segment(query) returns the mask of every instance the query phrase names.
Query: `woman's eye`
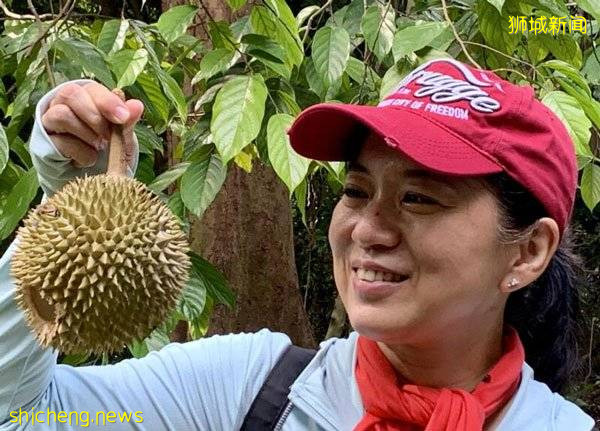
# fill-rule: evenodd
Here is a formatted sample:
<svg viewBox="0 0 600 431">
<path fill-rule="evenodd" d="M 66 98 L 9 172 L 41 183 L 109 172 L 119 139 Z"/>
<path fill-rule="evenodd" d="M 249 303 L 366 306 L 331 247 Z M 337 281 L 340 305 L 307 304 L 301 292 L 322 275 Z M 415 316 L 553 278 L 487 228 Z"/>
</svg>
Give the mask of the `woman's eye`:
<svg viewBox="0 0 600 431">
<path fill-rule="evenodd" d="M 438 205 L 439 203 L 435 200 L 425 195 L 417 193 L 411 192 L 406 192 L 401 203 L 406 204 L 429 205 Z"/>
<path fill-rule="evenodd" d="M 367 193 L 366 193 L 359 189 L 352 187 L 345 186 L 343 190 L 343 194 L 348 197 L 358 199 L 364 198 L 368 197 Z"/>
</svg>

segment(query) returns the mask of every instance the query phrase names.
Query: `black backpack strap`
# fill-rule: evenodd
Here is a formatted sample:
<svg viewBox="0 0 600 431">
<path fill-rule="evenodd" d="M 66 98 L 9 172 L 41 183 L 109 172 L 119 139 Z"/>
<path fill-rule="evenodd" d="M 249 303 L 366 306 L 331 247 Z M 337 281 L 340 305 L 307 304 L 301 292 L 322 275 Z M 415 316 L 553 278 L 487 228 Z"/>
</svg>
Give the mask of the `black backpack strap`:
<svg viewBox="0 0 600 431">
<path fill-rule="evenodd" d="M 316 350 L 302 348 L 291 344 L 282 354 L 268 376 L 253 402 L 245 418 L 240 431 L 249 431 L 272 430 L 278 422 L 280 417 L 284 410 L 288 401 L 287 397 L 290 391 L 290 387 L 302 371 L 316 354 Z"/>
</svg>

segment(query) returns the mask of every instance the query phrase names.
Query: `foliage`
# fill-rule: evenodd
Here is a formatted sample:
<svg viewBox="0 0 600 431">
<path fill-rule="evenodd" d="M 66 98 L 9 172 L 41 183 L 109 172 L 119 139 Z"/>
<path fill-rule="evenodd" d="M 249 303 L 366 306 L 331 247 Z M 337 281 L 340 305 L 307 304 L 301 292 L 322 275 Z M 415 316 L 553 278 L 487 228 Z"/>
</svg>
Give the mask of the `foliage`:
<svg viewBox="0 0 600 431">
<path fill-rule="evenodd" d="M 190 213 L 200 217 L 219 191 L 231 162 L 249 171 L 255 159 L 272 165 L 296 202 L 306 224 L 306 212 L 313 204 L 309 197 L 312 178 L 325 178 L 335 188 L 344 177 L 341 164 L 312 162 L 290 151 L 286 129 L 303 108 L 322 101 L 377 104 L 409 70 L 434 57 L 449 56 L 477 63 L 514 82 L 533 86 L 541 98 L 564 122 L 576 145 L 581 174 L 580 189 L 584 204 L 591 210 L 600 202 L 599 134 L 600 126 L 600 61 L 593 42 L 598 33 L 597 20 L 590 35 L 571 33 L 560 35 L 508 34 L 509 15 L 546 16 L 585 13 L 598 20 L 597 2 L 580 0 L 568 10 L 560 0 L 458 0 L 441 4 L 436 1 L 416 1 L 411 9 L 399 11 L 395 1 L 353 0 L 335 10 L 330 1 L 321 6 L 310 5 L 294 14 L 284 0 L 263 0 L 250 7 L 247 15 L 232 23 L 211 20 L 205 27 L 210 39 L 207 44 L 186 32 L 202 11 L 193 5 L 176 6 L 164 12 L 153 25 L 134 19 L 92 19 L 67 15 L 35 20 L 6 19 L 0 39 L 0 109 L 4 115 L 0 129 L 0 239 L 10 238 L 27 208 L 39 202 L 38 183 L 24 142 L 29 134 L 35 103 L 56 83 L 89 76 L 110 87 L 121 86 L 129 96 L 141 99 L 146 107 L 142 124 L 136 128 L 141 152 L 137 177 L 159 193 L 184 223 Z M 233 303 L 231 294 L 210 265 L 197 256 L 189 285 L 172 317 L 143 343 L 129 347 L 138 356 L 167 341 L 166 336 L 180 317 L 190 321 L 194 337 L 203 335 L 213 302 Z M 164 142 L 167 132 L 179 139 L 173 149 Z M 233 10 L 243 7 L 245 0 L 227 0 Z M 171 166 L 159 163 L 171 159 Z"/>
</svg>

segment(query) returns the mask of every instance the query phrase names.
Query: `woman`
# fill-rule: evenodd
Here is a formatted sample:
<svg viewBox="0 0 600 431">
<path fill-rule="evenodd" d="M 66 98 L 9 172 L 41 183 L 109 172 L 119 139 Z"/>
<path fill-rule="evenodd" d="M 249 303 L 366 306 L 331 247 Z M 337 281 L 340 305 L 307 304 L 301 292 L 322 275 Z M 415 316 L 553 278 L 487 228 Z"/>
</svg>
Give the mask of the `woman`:
<svg viewBox="0 0 600 431">
<path fill-rule="evenodd" d="M 563 387 L 573 363 L 573 326 L 577 305 L 567 246 L 568 224 L 573 206 L 577 174 L 572 142 L 559 120 L 533 97 L 532 89 L 512 85 L 492 73 L 473 69 L 454 60 L 433 60 L 410 73 L 393 93 L 377 107 L 324 104 L 309 108 L 300 115 L 289 132 L 292 145 L 300 154 L 322 160 L 345 160 L 349 162 L 344 194 L 334 211 L 329 232 L 336 284 L 355 331 L 346 339 L 328 339 L 290 388 L 291 408 L 279 425 L 282 430 L 591 430 L 594 420 L 553 391 Z M 113 366 L 76 368 L 54 364 L 55 355 L 36 346 L 10 296 L 12 282 L 7 271 L 12 245 L 0 262 L 0 429 L 23 429 L 8 414 L 20 407 L 50 415 L 46 410 L 87 411 L 92 419 L 101 411 L 141 411 L 142 423 L 114 423 L 115 429 L 237 430 L 275 361 L 290 342 L 287 336 L 263 330 L 256 333 L 220 336 L 183 344 L 172 344 L 139 360 L 126 360 Z M 138 101 L 119 102 L 107 89 L 85 80 L 57 88 L 39 103 L 30 147 L 46 194 L 56 191 L 67 178 L 103 169 L 103 132 L 111 121 L 127 125 L 130 131 L 143 110 Z M 138 153 L 131 138 L 131 167 L 134 172 Z M 48 429 L 71 429 L 68 424 L 49 423 Z"/>
</svg>

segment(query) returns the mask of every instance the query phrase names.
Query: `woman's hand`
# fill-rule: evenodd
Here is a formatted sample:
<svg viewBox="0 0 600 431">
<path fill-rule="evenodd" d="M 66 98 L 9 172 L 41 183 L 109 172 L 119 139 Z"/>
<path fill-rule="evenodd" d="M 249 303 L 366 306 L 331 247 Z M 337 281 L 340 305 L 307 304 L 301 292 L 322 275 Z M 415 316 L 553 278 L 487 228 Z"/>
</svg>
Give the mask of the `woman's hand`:
<svg viewBox="0 0 600 431">
<path fill-rule="evenodd" d="M 133 129 L 141 117 L 144 107 L 141 101 L 133 99 L 124 102 L 116 95 L 103 85 L 94 82 L 82 86 L 75 84 L 65 85 L 50 102 L 49 107 L 42 117 L 42 124 L 58 151 L 65 157 L 70 158 L 76 167 L 89 167 L 95 165 L 98 155 L 98 151 L 104 150 L 110 140 L 111 124 L 122 124 L 126 138 L 125 143 L 125 151 L 130 167 L 135 150 Z"/>
</svg>

